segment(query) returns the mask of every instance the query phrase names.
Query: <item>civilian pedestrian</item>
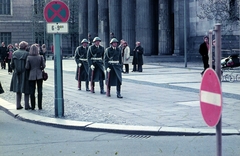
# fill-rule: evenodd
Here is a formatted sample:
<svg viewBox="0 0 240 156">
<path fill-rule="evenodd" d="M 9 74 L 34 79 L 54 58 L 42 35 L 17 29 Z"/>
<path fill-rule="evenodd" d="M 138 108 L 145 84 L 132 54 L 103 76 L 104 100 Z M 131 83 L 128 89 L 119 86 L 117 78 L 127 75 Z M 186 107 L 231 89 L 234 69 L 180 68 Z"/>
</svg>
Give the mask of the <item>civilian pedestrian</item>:
<svg viewBox="0 0 240 156">
<path fill-rule="evenodd" d="M 6 61 L 8 65 L 8 74 L 12 74 L 11 62 L 13 51 L 14 53 L 14 49 L 12 44 L 9 44 L 7 48 L 8 48 L 7 52 L 8 50 L 7 54 Z"/>
<path fill-rule="evenodd" d="M 7 47 L 3 41 L 2 44 L 0 48 L 1 58 L 1 69 L 6 69 L 6 64 L 7 50 L 8 50 Z"/>
<path fill-rule="evenodd" d="M 203 40 L 205 41 L 201 44 L 200 43 L 199 52 L 201 54 L 202 58 L 202 60 L 204 68 L 202 72 L 201 71 L 201 75 L 203 75 L 206 69 L 209 68 L 209 62 L 208 64 L 209 58 L 208 54 L 209 48 L 209 38 L 208 36 L 204 36 Z"/>
<path fill-rule="evenodd" d="M 122 62 L 125 67 L 125 72 L 122 73 L 127 73 L 128 74 L 129 73 L 129 69 L 130 57 L 130 48 L 127 43 L 126 41 L 123 42 L 122 55 Z"/>
<path fill-rule="evenodd" d="M 36 44 L 33 44 L 30 48 L 29 55 L 28 55 L 25 68 L 28 70 L 29 70 L 29 75 L 28 79 L 29 81 L 30 91 L 31 109 L 34 110 L 35 108 L 36 103 L 35 100 L 35 94 L 36 86 L 37 84 L 38 98 L 38 107 L 40 111 L 42 108 L 42 95 L 43 97 L 42 89 L 43 79 L 42 75 L 42 71 L 45 67 L 45 62 L 43 56 L 42 57 L 39 53 L 39 49 Z"/>
<path fill-rule="evenodd" d="M 144 50 L 139 41 L 137 41 L 136 44 L 136 46 L 133 51 L 133 60 L 132 62 L 133 68 L 132 72 L 137 72 L 135 71 L 142 72 L 143 68 L 142 70 L 143 60 L 143 54 Z"/>
<path fill-rule="evenodd" d="M 16 109 L 19 110 L 23 108 L 21 104 L 22 93 L 24 93 L 24 98 L 25 108 L 26 110 L 30 109 L 29 102 L 29 92 L 30 94 L 29 87 L 29 80 L 28 82 L 29 75 L 29 71 L 25 69 L 26 61 L 27 57 L 29 53 L 26 50 L 27 46 L 28 48 L 28 43 L 24 41 L 21 41 L 19 44 L 19 49 L 14 52 L 12 56 L 11 67 L 13 70 L 12 78 L 10 87 L 10 91 L 16 92 Z"/>
</svg>

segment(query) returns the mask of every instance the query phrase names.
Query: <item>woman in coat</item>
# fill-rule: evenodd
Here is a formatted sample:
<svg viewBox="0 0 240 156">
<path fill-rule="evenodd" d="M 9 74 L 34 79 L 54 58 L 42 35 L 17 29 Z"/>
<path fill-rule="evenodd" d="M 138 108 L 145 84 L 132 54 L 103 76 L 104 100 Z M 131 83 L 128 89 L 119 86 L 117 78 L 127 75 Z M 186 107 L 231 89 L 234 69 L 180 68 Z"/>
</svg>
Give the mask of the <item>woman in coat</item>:
<svg viewBox="0 0 240 156">
<path fill-rule="evenodd" d="M 42 84 L 43 82 L 42 71 L 45 67 L 45 63 L 44 59 L 39 53 L 38 47 L 34 44 L 30 47 L 30 50 L 28 58 L 27 56 L 26 69 L 30 70 L 29 71 L 29 77 L 30 95 L 31 107 L 33 111 L 35 108 L 35 92 L 36 86 L 37 84 L 38 98 L 38 107 L 40 111 L 42 108 Z"/>
<path fill-rule="evenodd" d="M 122 62 L 125 67 L 125 72 L 123 73 L 129 73 L 129 69 L 130 57 L 130 49 L 126 41 L 124 41 L 122 51 Z"/>
</svg>

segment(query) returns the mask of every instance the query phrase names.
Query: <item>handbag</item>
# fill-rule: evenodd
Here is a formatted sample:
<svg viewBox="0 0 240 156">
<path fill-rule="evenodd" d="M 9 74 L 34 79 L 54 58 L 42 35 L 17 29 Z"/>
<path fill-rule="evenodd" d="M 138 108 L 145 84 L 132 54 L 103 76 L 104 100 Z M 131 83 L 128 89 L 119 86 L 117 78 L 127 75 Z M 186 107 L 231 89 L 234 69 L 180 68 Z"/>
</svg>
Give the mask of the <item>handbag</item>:
<svg viewBox="0 0 240 156">
<path fill-rule="evenodd" d="M 4 93 L 3 87 L 2 86 L 0 81 L 0 94 Z"/>
<path fill-rule="evenodd" d="M 42 77 L 45 82 L 48 78 L 48 74 L 44 71 L 43 66 L 43 57 L 41 57 L 41 62 L 42 76 Z"/>
<path fill-rule="evenodd" d="M 43 69 L 42 72 L 42 76 L 44 81 L 46 81 L 48 79 L 48 75 Z"/>
</svg>

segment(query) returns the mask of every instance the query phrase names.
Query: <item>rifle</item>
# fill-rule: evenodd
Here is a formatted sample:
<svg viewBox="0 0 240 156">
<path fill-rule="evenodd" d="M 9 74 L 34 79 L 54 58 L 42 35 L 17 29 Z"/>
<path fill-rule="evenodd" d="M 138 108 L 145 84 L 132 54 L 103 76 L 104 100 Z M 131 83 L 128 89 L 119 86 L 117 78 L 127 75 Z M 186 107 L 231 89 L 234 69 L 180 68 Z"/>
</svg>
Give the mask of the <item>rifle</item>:
<svg viewBox="0 0 240 156">
<path fill-rule="evenodd" d="M 107 94 L 105 95 L 110 96 L 110 88 L 109 84 L 110 86 L 109 80 L 110 82 L 110 71 L 108 72 L 108 76 L 107 89 Z"/>
<path fill-rule="evenodd" d="M 81 77 L 80 73 L 81 71 L 81 67 L 78 67 L 78 87 L 81 91 Z"/>
<path fill-rule="evenodd" d="M 94 70 L 92 70 L 91 77 L 91 92 L 94 93 L 94 83 L 93 85 L 94 81 L 93 83 Z"/>
</svg>

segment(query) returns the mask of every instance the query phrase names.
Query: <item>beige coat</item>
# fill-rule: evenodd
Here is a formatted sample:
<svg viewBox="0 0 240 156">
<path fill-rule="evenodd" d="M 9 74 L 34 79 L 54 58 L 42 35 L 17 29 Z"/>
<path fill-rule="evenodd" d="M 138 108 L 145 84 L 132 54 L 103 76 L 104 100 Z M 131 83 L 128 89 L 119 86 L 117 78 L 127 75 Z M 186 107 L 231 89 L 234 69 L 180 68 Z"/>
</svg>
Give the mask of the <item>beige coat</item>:
<svg viewBox="0 0 240 156">
<path fill-rule="evenodd" d="M 123 64 L 129 64 L 130 62 L 130 50 L 129 46 L 124 47 L 126 48 L 122 48 L 122 60 Z"/>
<path fill-rule="evenodd" d="M 33 56 L 29 55 L 27 58 L 26 66 L 25 67 L 30 70 L 29 76 L 29 80 L 37 80 L 42 79 L 42 69 L 46 68 L 45 67 L 45 61 L 42 60 L 44 60 L 42 56 L 41 55 Z"/>
</svg>

